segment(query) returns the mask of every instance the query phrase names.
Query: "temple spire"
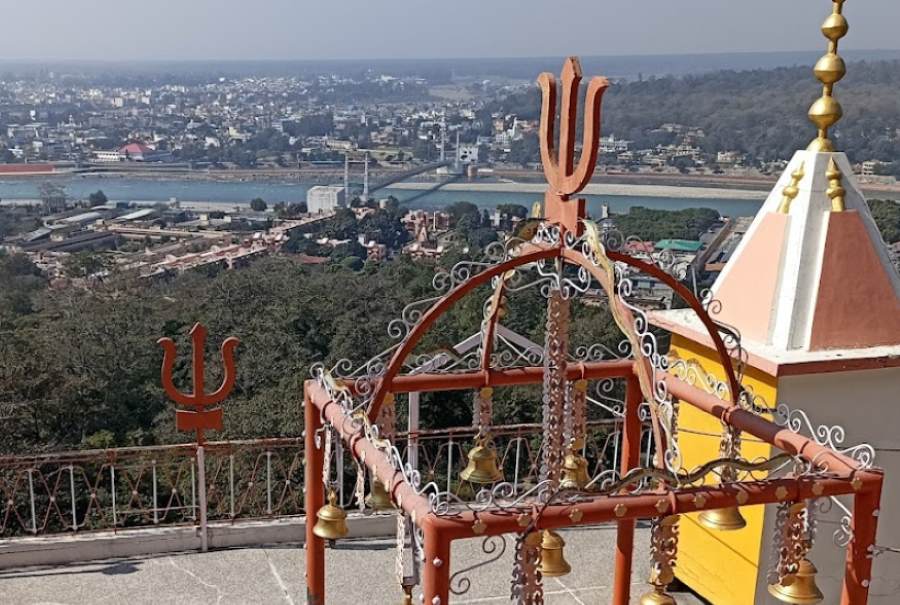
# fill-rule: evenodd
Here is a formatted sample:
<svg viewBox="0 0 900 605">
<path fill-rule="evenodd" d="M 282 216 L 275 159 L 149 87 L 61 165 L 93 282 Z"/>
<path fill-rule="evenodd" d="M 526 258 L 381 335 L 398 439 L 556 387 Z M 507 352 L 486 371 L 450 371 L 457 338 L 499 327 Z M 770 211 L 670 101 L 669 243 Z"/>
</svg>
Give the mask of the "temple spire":
<svg viewBox="0 0 900 605">
<path fill-rule="evenodd" d="M 833 11 L 822 26 L 822 33 L 829 40 L 827 53 L 820 58 L 814 68 L 815 77 L 823 84 L 822 96 L 809 108 L 808 117 L 818 130 L 817 138 L 810 143 L 808 150 L 812 151 L 827 152 L 835 151 L 828 132 L 841 118 L 843 114 L 842 106 L 833 96 L 834 85 L 846 75 L 846 65 L 838 53 L 839 40 L 846 36 L 849 26 L 842 12 L 845 0 L 833 0 Z"/>
</svg>

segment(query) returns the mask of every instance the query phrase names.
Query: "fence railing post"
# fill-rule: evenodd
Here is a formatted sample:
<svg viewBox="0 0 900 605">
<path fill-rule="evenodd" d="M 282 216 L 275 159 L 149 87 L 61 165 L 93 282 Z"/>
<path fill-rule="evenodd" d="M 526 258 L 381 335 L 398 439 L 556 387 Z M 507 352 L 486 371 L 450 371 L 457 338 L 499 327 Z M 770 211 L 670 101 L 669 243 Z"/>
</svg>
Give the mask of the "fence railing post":
<svg viewBox="0 0 900 605">
<path fill-rule="evenodd" d="M 515 456 L 514 473 L 514 478 L 513 482 L 514 494 L 518 494 L 519 488 L 520 460 L 522 441 L 523 438 L 520 435 L 515 438 L 516 442 Z"/>
<path fill-rule="evenodd" d="M 196 474 L 195 469 L 196 459 L 190 463 L 190 469 L 191 479 L 190 483 L 191 489 L 191 519 L 196 522 L 198 520 L 197 501 Z"/>
<path fill-rule="evenodd" d="M 207 519 L 207 499 L 206 488 L 205 465 L 205 455 L 203 446 L 198 446 L 196 452 L 197 474 L 197 480 L 198 484 L 197 488 L 199 504 L 199 522 L 200 526 L 201 552 L 207 552 L 208 548 Z"/>
<path fill-rule="evenodd" d="M 447 479 L 447 491 L 449 494 L 452 490 L 453 466 L 453 449 L 454 443 L 452 434 L 451 433 L 448 443 L 448 456 Z"/>
<path fill-rule="evenodd" d="M 30 506 L 32 529 L 31 529 L 33 534 L 37 534 L 36 515 L 35 498 L 32 473 L 34 469 L 28 468 L 28 480 L 29 490 Z"/>
<path fill-rule="evenodd" d="M 70 478 L 71 507 L 72 515 L 72 530 L 77 532 L 78 526 L 77 520 L 76 499 L 74 476 L 74 464 L 69 464 Z"/>
<path fill-rule="evenodd" d="M 234 472 L 234 454 L 229 454 L 229 488 L 230 510 L 230 515 L 232 519 L 235 517 L 235 495 Z"/>
<path fill-rule="evenodd" d="M 266 473 L 267 495 L 267 514 L 270 515 L 272 514 L 272 500 L 271 477 L 271 451 L 266 451 L 266 462 L 267 468 Z"/>
<path fill-rule="evenodd" d="M 117 531 L 117 511 L 116 490 L 115 467 L 113 462 L 110 466 L 111 495 L 113 530 Z"/>
<path fill-rule="evenodd" d="M 151 461 L 152 467 L 152 496 L 153 500 L 152 502 L 153 520 L 154 524 L 159 524 L 158 511 L 157 479 L 156 459 Z"/>
</svg>

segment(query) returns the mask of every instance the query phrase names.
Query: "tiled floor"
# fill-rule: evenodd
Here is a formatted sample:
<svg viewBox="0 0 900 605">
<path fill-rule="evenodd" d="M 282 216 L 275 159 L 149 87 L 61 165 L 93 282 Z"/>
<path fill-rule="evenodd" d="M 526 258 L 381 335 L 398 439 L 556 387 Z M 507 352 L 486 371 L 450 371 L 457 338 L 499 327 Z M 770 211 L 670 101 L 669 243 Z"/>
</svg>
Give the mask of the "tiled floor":
<svg viewBox="0 0 900 605">
<path fill-rule="evenodd" d="M 299 545 L 276 545 L 201 553 L 187 553 L 55 567 L 0 571 L 0 602 L 21 605 L 78 604 L 194 604 L 241 605 L 250 603 L 305 604 L 304 551 Z M 402 595 L 395 580 L 393 543 L 388 540 L 342 541 L 327 553 L 328 577 L 327 582 L 328 602 L 339 604 L 392 605 L 400 602 Z M 609 527 L 562 532 L 567 544 L 565 554 L 573 569 L 572 573 L 562 578 L 546 578 L 544 584 L 545 602 L 552 605 L 609 603 L 615 531 Z M 453 554 L 454 588 L 462 589 L 465 576 L 472 581 L 469 590 L 451 597 L 453 603 L 509 603 L 513 544 L 510 540 L 502 557 L 497 562 L 463 571 L 489 558 L 482 552 L 480 539 L 454 543 Z M 648 568 L 647 529 L 639 529 L 636 544 L 633 592 L 633 603 L 646 589 L 644 582 Z M 690 595 L 678 594 L 678 603 L 695 604 L 700 602 Z"/>
</svg>

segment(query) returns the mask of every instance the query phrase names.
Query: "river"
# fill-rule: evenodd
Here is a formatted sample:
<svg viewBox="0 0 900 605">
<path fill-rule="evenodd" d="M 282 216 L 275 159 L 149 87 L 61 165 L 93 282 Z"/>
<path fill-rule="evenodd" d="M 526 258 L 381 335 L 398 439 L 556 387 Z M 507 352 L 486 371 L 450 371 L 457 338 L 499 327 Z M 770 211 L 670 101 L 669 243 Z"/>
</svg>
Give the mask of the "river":
<svg viewBox="0 0 900 605">
<path fill-rule="evenodd" d="M 71 198 L 84 199 L 92 192 L 102 189 L 109 199 L 119 201 L 166 201 L 173 198 L 186 202 L 206 202 L 228 204 L 244 204 L 257 196 L 271 203 L 304 201 L 311 184 L 264 181 L 234 181 L 171 179 L 145 179 L 130 177 L 102 177 L 94 175 L 55 177 L 51 179 L 31 178 L 8 178 L 0 180 L 0 200 L 37 199 L 39 185 L 47 179 L 64 187 Z M 763 192 L 735 192 L 724 190 L 720 194 L 709 188 L 703 197 L 698 197 L 696 188 L 685 188 L 683 196 L 676 188 L 665 188 L 665 195 L 627 194 L 631 186 L 617 186 L 614 194 L 587 195 L 589 213 L 599 216 L 601 203 L 607 203 L 613 213 L 624 213 L 634 206 L 672 210 L 701 207 L 712 208 L 727 216 L 753 216 L 766 198 Z M 462 183 L 453 189 L 428 192 L 404 188 L 388 188 L 377 191 L 376 197 L 392 195 L 416 208 L 437 208 L 461 200 L 469 201 L 483 208 L 491 208 L 504 203 L 518 203 L 530 208 L 533 202 L 543 198 L 539 193 L 518 190 L 515 184 L 509 184 L 510 191 L 465 190 Z M 632 187 L 639 192 L 648 188 Z"/>
</svg>

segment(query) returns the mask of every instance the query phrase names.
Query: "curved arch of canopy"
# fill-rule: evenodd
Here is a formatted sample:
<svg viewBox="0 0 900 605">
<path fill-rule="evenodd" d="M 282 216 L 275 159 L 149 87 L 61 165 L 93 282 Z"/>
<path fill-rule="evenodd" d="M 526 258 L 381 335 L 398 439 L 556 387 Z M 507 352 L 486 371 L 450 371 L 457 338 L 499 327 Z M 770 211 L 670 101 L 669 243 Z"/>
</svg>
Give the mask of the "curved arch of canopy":
<svg viewBox="0 0 900 605">
<path fill-rule="evenodd" d="M 530 244 L 523 254 L 495 265 L 459 284 L 432 305 L 420 318 L 394 353 L 387 365 L 375 391 L 368 410 L 368 416 L 374 423 L 394 379 L 399 373 L 406 359 L 437 320 L 467 294 L 497 277 L 524 265 L 550 259 L 558 258 L 584 268 L 602 285 L 612 303 L 616 301 L 615 286 L 604 271 L 579 251 L 568 248 L 564 245 L 547 247 Z M 715 323 L 693 293 L 671 275 L 654 265 L 620 252 L 607 251 L 606 255 L 610 260 L 628 265 L 663 282 L 684 300 L 703 324 L 713 344 L 725 373 L 731 400 L 734 405 L 741 390 L 733 367 L 732 360 Z M 621 310 L 632 333 L 625 336 L 634 337 L 632 313 L 623 304 Z M 646 364 L 649 369 L 649 361 L 637 352 L 636 363 Z M 498 316 L 495 312 L 487 320 L 493 324 L 497 322 Z M 652 393 L 644 393 L 645 397 L 652 397 Z"/>
</svg>

